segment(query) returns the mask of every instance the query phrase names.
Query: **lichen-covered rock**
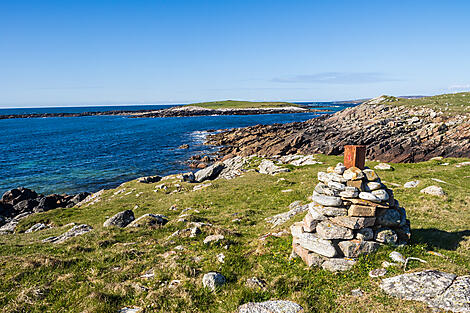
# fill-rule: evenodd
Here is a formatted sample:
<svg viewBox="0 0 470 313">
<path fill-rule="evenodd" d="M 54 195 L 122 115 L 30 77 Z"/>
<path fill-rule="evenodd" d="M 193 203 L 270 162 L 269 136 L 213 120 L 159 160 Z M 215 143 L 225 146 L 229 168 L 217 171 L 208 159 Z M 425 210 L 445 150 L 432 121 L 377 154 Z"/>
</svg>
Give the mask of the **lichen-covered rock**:
<svg viewBox="0 0 470 313">
<path fill-rule="evenodd" d="M 299 239 L 299 244 L 304 248 L 308 250 L 326 257 L 334 257 L 337 255 L 337 251 L 331 241 L 319 238 L 316 234 L 308 233 L 302 233 Z"/>
<path fill-rule="evenodd" d="M 268 301 L 255 303 L 252 302 L 241 305 L 238 309 L 238 313 L 300 313 L 304 312 L 303 308 L 295 302 L 283 300 L 272 300 Z"/>
<path fill-rule="evenodd" d="M 351 241 L 342 241 L 338 243 L 338 245 L 345 257 L 352 258 L 356 258 L 361 254 L 368 254 L 373 252 L 379 248 L 380 244 L 373 241 L 372 241 L 349 240 Z"/>
<path fill-rule="evenodd" d="M 126 210 L 121 212 L 120 212 L 108 219 L 103 223 L 103 227 L 108 227 L 112 226 L 121 227 L 125 227 L 129 224 L 135 219 L 134 214 L 132 210 Z"/>
<path fill-rule="evenodd" d="M 341 207 L 343 204 L 342 198 L 333 196 L 328 196 L 314 192 L 312 198 L 312 200 L 318 204 L 329 207 Z"/>
<path fill-rule="evenodd" d="M 470 276 L 464 276 L 458 277 L 454 274 L 431 270 L 400 275 L 382 280 L 380 287 L 387 294 L 402 299 L 420 301 L 426 303 L 428 306 L 454 312 L 470 312 Z"/>
<path fill-rule="evenodd" d="M 323 221 L 316 226 L 316 231 L 319 237 L 323 239 L 351 239 L 355 236 L 354 235 L 352 230 L 345 227 L 339 226 L 332 223 L 328 221 Z"/>
</svg>

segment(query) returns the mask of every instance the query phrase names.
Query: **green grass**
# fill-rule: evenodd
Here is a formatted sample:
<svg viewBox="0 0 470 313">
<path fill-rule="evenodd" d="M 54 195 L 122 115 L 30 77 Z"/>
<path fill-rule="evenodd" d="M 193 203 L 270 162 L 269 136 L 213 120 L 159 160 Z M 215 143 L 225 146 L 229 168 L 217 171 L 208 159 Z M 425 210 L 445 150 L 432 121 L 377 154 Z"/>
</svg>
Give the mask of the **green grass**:
<svg viewBox="0 0 470 313">
<path fill-rule="evenodd" d="M 200 103 L 196 103 L 187 105 L 188 106 L 196 106 L 211 109 L 234 108 L 234 109 L 247 108 L 268 108 L 291 107 L 302 107 L 301 105 L 287 102 L 260 102 L 244 101 L 228 100 L 223 101 L 205 102 Z"/>
<path fill-rule="evenodd" d="M 430 97 L 426 97 L 417 99 L 413 99 L 393 98 L 397 101 L 386 102 L 386 104 L 395 105 L 401 105 L 418 109 L 422 107 L 432 108 L 433 110 L 446 112 L 450 114 L 455 113 L 470 113 L 470 92 L 461 92 L 463 93 L 446 94 L 438 95 Z M 394 97 L 388 97 L 388 101 L 389 100 Z"/>
<path fill-rule="evenodd" d="M 309 312 L 425 312 L 426 308 L 420 303 L 394 299 L 383 295 L 378 287 L 378 280 L 369 278 L 368 271 L 379 266 L 393 248 L 386 246 L 373 255 L 365 256 L 348 272 L 335 274 L 316 268 L 309 269 L 297 259 L 289 262 L 292 239 L 290 235 L 260 239 L 261 235 L 286 229 L 294 222 L 304 218 L 301 214 L 285 224 L 273 229 L 263 219 L 275 214 L 287 211 L 290 203 L 297 200 L 307 203 L 315 185 L 317 172 L 340 161 L 340 157 L 319 155 L 318 159 L 326 164 L 296 168 L 292 172 L 271 176 L 250 172 L 231 181 L 221 180 L 213 181 L 211 187 L 195 192 L 190 191 L 194 185 L 179 182 L 176 178 L 163 181 L 170 188 L 166 191 L 153 192 L 156 184 L 142 184 L 132 181 L 104 193 L 101 201 L 89 207 L 60 209 L 34 215 L 22 221 L 18 230 L 23 230 L 40 221 L 54 224 L 55 228 L 35 233 L 0 236 L 0 307 L 2 312 L 115 312 L 121 307 L 134 305 L 146 308 L 146 312 L 233 312 L 242 303 L 272 299 L 286 299 L 298 302 Z M 392 164 L 396 171 L 378 171 L 379 176 L 395 191 L 395 196 L 407 210 L 413 232 L 411 245 L 397 249 L 405 255 L 423 258 L 428 264 L 411 263 L 411 269 L 437 269 L 463 275 L 470 270 L 470 244 L 468 226 L 470 222 L 470 180 L 469 167 L 454 167 L 465 159 L 446 159 L 414 164 Z M 166 214 L 171 222 L 160 228 L 129 229 L 103 228 L 102 224 L 107 217 L 125 209 L 132 209 L 137 205 L 134 211 L 137 217 L 147 213 Z M 61 226 L 71 222 L 91 224 L 94 228 L 92 232 L 60 244 L 44 244 L 39 241 L 49 236 L 60 234 L 69 229 Z M 210 271 L 218 271 L 227 278 L 228 283 L 214 293 L 202 288 L 202 275 Z M 187 236 L 168 238 L 174 231 L 190 227 L 188 221 L 203 221 L 213 225 L 202 227 L 203 233 L 194 238 Z M 418 190 L 433 184 L 442 186 L 447 194 L 442 198 L 421 194 Z M 255 276 L 265 280 L 268 286 L 262 290 L 251 289 L 245 286 L 246 279 Z M 225 234 L 225 241 L 205 247 L 202 240 L 210 234 Z M 390 183 L 400 184 L 417 179 L 422 183 L 416 188 L 393 187 Z M 360 287 L 365 293 L 364 297 L 352 298 L 349 291 Z M 139 276 L 152 269 L 156 277 L 145 280 Z M 225 263 L 217 263 L 216 256 L 220 253 L 226 254 Z M 180 221 L 181 209 L 193 208 L 186 212 L 186 221 Z M 169 289 L 168 282 L 180 279 L 180 285 Z M 445 258 L 428 254 L 430 250 L 442 253 Z M 400 269 L 392 269 L 387 276 L 400 274 Z M 432 178 L 440 179 L 448 183 L 436 183 Z M 174 204 L 180 209 L 176 211 L 168 209 Z M 181 251 L 173 248 L 180 245 L 185 248 Z M 293 189 L 291 193 L 281 193 L 286 189 Z M 125 192 L 114 194 L 125 188 Z"/>
</svg>

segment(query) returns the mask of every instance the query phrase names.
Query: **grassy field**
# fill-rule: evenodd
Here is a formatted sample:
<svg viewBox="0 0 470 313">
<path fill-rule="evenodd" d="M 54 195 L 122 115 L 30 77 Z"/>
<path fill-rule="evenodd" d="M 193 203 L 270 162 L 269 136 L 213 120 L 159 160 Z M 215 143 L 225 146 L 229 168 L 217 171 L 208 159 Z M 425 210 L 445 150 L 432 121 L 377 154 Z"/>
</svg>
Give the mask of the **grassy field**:
<svg viewBox="0 0 470 313">
<path fill-rule="evenodd" d="M 225 100 L 227 101 L 222 101 L 206 102 L 190 104 L 187 106 L 195 106 L 212 109 L 233 108 L 233 109 L 248 108 L 268 108 L 291 107 L 303 107 L 297 104 L 286 102 L 255 102 L 247 101 Z"/>
<path fill-rule="evenodd" d="M 193 185 L 170 179 L 162 182 L 169 187 L 167 191 L 154 191 L 156 184 L 142 184 L 132 180 L 116 189 L 105 191 L 101 201 L 89 207 L 60 209 L 35 215 L 23 220 L 18 229 L 23 231 L 33 224 L 41 221 L 53 224 L 55 228 L 35 233 L 0 236 L 0 306 L 2 312 L 115 312 L 125 306 L 141 306 L 148 312 L 234 312 L 239 305 L 247 302 L 274 299 L 294 300 L 310 312 L 427 312 L 426 306 L 417 302 L 403 301 L 385 296 L 378 287 L 379 280 L 368 277 L 369 270 L 379 267 L 393 247 L 383 247 L 377 253 L 364 257 L 348 272 L 334 274 L 318 268 L 308 268 L 297 259 L 289 260 L 292 239 L 289 233 L 278 238 L 271 236 L 262 241 L 262 235 L 288 229 L 293 222 L 301 220 L 304 214 L 300 214 L 290 221 L 273 229 L 265 222 L 265 218 L 288 210 L 288 205 L 297 199 L 307 204 L 317 180 L 316 173 L 340 161 L 340 157 L 317 155 L 325 164 L 296 168 L 288 173 L 272 176 L 251 172 L 232 180 L 215 180 L 209 188 L 192 192 Z M 436 269 L 466 275 L 470 269 L 470 174 L 469 167 L 455 167 L 462 159 L 447 159 L 414 164 L 394 164 L 395 171 L 377 171 L 381 178 L 395 192 L 395 196 L 406 209 L 412 226 L 412 245 L 397 249 L 407 257 L 412 256 L 426 260 L 428 264 L 410 263 L 411 270 Z M 137 218 L 146 213 L 166 214 L 171 222 L 162 227 L 132 229 L 102 228 L 105 219 L 125 209 L 133 209 Z M 69 228 L 61 226 L 72 222 L 90 224 L 95 228 L 92 232 L 60 244 L 40 243 L 41 239 L 64 232 Z M 210 271 L 218 271 L 227 278 L 227 284 L 214 293 L 202 288 L 202 275 Z M 175 231 L 188 228 L 193 221 L 213 224 L 202 228 L 202 233 L 193 238 L 185 235 L 168 238 Z M 448 195 L 442 198 L 423 194 L 418 191 L 429 185 L 440 185 Z M 245 285 L 246 279 L 254 276 L 267 281 L 264 289 L 251 289 Z M 223 234 L 226 240 L 206 247 L 202 241 L 208 234 Z M 422 181 L 418 188 L 408 189 L 392 186 L 416 179 Z M 365 292 L 363 297 L 351 297 L 350 292 L 359 287 Z M 153 269 L 155 276 L 149 279 L 139 277 Z M 225 253 L 225 263 L 217 262 L 218 253 Z M 403 271 L 393 268 L 386 276 L 393 276 Z M 428 251 L 440 252 L 444 257 L 432 255 Z M 446 181 L 439 184 L 432 178 Z M 280 192 L 292 188 L 292 192 Z"/>
<path fill-rule="evenodd" d="M 450 114 L 455 113 L 470 113 L 470 92 L 464 92 L 460 93 L 448 94 L 436 95 L 436 96 L 414 99 L 394 98 L 398 101 L 388 102 L 388 104 L 395 105 L 402 105 L 415 108 L 426 107 L 431 108 L 436 111 L 441 111 L 446 112 Z"/>
</svg>

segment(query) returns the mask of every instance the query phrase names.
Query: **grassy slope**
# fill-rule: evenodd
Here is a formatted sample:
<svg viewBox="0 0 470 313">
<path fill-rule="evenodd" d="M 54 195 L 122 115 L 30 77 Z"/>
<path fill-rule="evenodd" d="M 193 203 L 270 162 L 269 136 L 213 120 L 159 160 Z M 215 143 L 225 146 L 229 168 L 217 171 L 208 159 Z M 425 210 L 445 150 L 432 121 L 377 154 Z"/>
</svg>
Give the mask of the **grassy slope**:
<svg viewBox="0 0 470 313">
<path fill-rule="evenodd" d="M 447 94 L 438 95 L 434 96 L 415 99 L 394 98 L 399 100 L 389 104 L 398 105 L 403 105 L 416 108 L 422 107 L 426 107 L 434 109 L 436 111 L 441 111 L 451 113 L 470 113 L 470 92 L 461 92 L 463 93 Z"/>
<path fill-rule="evenodd" d="M 290 107 L 301 107 L 301 105 L 285 102 L 257 102 L 245 101 L 225 100 L 227 101 L 222 101 L 206 102 L 190 104 L 187 106 L 197 106 L 211 109 L 232 108 L 267 108 Z"/>
<path fill-rule="evenodd" d="M 426 309 L 421 303 L 393 299 L 383 295 L 378 287 L 378 280 L 368 278 L 368 271 L 379 266 L 393 248 L 385 247 L 376 254 L 362 258 L 353 269 L 345 273 L 335 274 L 316 268 L 308 269 L 299 260 L 289 261 L 291 235 L 261 241 L 260 235 L 286 229 L 294 222 L 303 219 L 303 214 L 274 230 L 264 222 L 264 218 L 286 211 L 289 204 L 297 199 L 307 203 L 316 182 L 316 173 L 339 161 L 339 157 L 321 155 L 317 157 L 327 164 L 308 166 L 275 177 L 252 172 L 230 181 L 222 180 L 213 181 L 213 186 L 201 191 L 190 192 L 192 185 L 180 183 L 184 191 L 172 194 L 153 191 L 155 184 L 140 184 L 132 180 L 117 189 L 126 188 L 126 192 L 114 196 L 115 190 L 106 191 L 102 201 L 90 207 L 62 209 L 35 215 L 23 221 L 20 226 L 22 230 L 39 221 L 51 222 L 58 226 L 73 222 L 91 224 L 96 230 L 58 245 L 39 243 L 41 239 L 64 232 L 66 228 L 56 228 L 36 233 L 0 236 L 0 307 L 5 312 L 113 312 L 126 305 L 146 306 L 148 312 L 233 312 L 240 303 L 272 299 L 288 299 L 298 302 L 310 312 L 422 312 Z M 421 179 L 421 185 L 416 190 L 393 186 L 397 198 L 407 210 L 413 230 L 413 245 L 397 249 L 407 256 L 413 256 L 428 260 L 427 264 L 411 263 L 413 269 L 437 269 L 465 275 L 470 269 L 470 244 L 468 226 L 470 222 L 470 178 L 469 167 L 456 168 L 454 164 L 465 160 L 449 159 L 415 164 L 396 164 L 394 172 L 378 171 L 383 181 L 402 184 L 410 180 Z M 146 213 L 163 213 L 169 217 L 170 223 L 158 229 L 103 229 L 101 225 L 106 218 L 124 209 L 135 207 L 136 217 Z M 215 227 L 203 227 L 203 233 L 194 238 L 176 238 L 170 242 L 166 238 L 176 230 L 188 227 L 187 223 L 177 221 L 182 209 L 192 207 L 187 213 L 189 220 L 199 220 L 211 222 Z M 228 285 L 213 293 L 201 288 L 202 275 L 209 271 L 220 271 L 228 280 Z M 417 190 L 432 184 L 441 185 L 448 195 L 442 198 L 421 194 Z M 226 241 L 206 248 L 202 242 L 205 235 L 221 232 L 226 235 Z M 268 282 L 266 290 L 253 290 L 244 286 L 245 279 L 256 276 Z M 166 258 L 162 254 L 181 244 L 186 249 Z M 365 293 L 365 297 L 355 298 L 349 296 L 351 290 L 360 287 Z M 155 269 L 155 278 L 147 280 L 139 278 L 144 272 Z M 174 279 L 181 280 L 181 284 L 174 289 L 163 285 Z M 226 254 L 225 264 L 218 263 L 215 256 L 220 253 Z M 440 252 L 445 258 L 428 254 L 429 249 Z M 393 269 L 386 275 L 391 276 L 399 273 L 399 269 Z M 437 183 L 430 178 L 442 179 L 448 183 Z M 168 210 L 175 203 L 180 211 Z M 293 189 L 291 193 L 281 193 L 285 189 Z M 236 218 L 242 219 L 240 223 L 231 222 Z M 223 248 L 226 243 L 232 243 L 228 249 Z M 440 165 L 444 162 L 450 162 L 448 166 Z M 132 194 L 123 195 L 132 189 Z"/>
</svg>

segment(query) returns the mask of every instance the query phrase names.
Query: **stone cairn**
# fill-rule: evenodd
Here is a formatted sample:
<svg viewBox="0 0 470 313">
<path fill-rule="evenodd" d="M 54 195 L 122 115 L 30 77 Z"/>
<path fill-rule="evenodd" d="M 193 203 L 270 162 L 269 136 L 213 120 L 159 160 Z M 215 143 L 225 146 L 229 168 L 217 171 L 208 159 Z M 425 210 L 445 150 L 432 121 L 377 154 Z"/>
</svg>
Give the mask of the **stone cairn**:
<svg viewBox="0 0 470 313">
<path fill-rule="evenodd" d="M 349 270 L 355 263 L 357 257 L 361 254 L 371 253 L 384 244 L 405 244 L 410 238 L 410 222 L 406 218 L 406 212 L 394 198 L 393 192 L 384 185 L 374 170 L 366 168 L 362 170 L 357 167 L 347 167 L 339 162 L 336 167 L 329 167 L 326 172 L 318 172 L 318 178 L 319 182 L 316 186 L 312 198 L 313 202 L 309 204 L 308 212 L 302 222 L 295 223 L 290 227 L 293 238 L 293 254 L 299 255 L 308 266 L 320 266 L 325 269 L 333 271 Z"/>
</svg>

